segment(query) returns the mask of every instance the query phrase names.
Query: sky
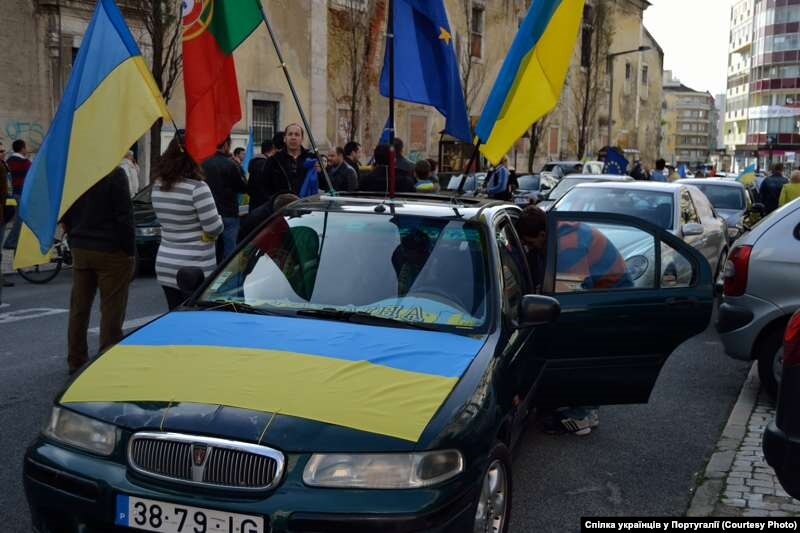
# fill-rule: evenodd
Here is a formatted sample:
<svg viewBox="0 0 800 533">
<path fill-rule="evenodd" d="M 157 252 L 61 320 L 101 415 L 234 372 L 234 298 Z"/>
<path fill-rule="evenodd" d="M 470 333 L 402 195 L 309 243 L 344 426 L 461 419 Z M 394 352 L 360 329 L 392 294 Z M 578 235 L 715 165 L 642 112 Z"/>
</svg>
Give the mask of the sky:
<svg viewBox="0 0 800 533">
<path fill-rule="evenodd" d="M 660 45 L 664 51 L 664 69 L 673 71 L 683 84 L 700 91 L 709 91 L 712 95 L 723 94 L 726 88 L 727 57 L 730 11 L 733 0 L 649 0 L 652 5 L 644 13 L 644 24 Z"/>
</svg>

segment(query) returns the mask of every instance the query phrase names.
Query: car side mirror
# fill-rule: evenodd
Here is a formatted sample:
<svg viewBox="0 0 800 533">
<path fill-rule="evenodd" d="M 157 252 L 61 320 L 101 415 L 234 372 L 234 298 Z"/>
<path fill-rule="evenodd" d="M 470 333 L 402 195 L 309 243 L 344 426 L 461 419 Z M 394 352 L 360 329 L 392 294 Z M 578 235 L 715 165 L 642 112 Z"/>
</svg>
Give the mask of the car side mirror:
<svg viewBox="0 0 800 533">
<path fill-rule="evenodd" d="M 690 223 L 683 226 L 682 231 L 682 236 L 698 236 L 704 234 L 704 229 L 702 225 L 697 223 Z"/>
<path fill-rule="evenodd" d="M 529 327 L 545 325 L 555 322 L 560 315 L 561 308 L 559 301 L 554 298 L 547 296 L 530 294 L 523 296 L 520 306 L 520 310 L 519 317 L 520 327 Z"/>
<path fill-rule="evenodd" d="M 182 267 L 177 271 L 176 279 L 179 289 L 185 294 L 192 294 L 202 285 L 205 280 L 205 275 L 202 269 L 198 267 Z"/>
</svg>

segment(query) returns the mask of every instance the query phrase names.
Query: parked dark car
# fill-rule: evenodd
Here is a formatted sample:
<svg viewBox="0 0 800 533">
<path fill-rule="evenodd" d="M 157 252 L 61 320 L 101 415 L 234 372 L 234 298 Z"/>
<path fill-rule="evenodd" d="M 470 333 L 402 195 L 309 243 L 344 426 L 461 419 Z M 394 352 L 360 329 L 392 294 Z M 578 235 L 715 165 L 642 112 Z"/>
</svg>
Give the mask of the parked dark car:
<svg viewBox="0 0 800 533">
<path fill-rule="evenodd" d="M 45 430 L 30 447 L 24 460 L 24 483 L 34 525 L 39 531 L 95 533 L 134 527 L 142 531 L 297 532 L 507 532 L 513 493 L 512 451 L 536 406 L 593 405 L 647 402 L 662 366 L 676 346 L 707 328 L 713 301 L 711 269 L 700 254 L 671 234 L 640 219 L 619 215 L 559 212 L 549 214 L 549 260 L 542 294 L 535 294 L 514 223 L 521 209 L 508 203 L 427 195 L 399 195 L 394 200 L 354 193 L 346 197 L 315 197 L 296 202 L 268 220 L 206 281 L 198 269 L 184 269 L 177 275 L 183 289 L 196 291 L 183 306 L 131 334 L 83 369 L 58 397 Z M 650 261 L 659 266 L 662 253 L 680 254 L 692 270 L 691 280 L 680 285 L 664 270 L 634 289 L 625 262 L 582 271 L 568 242 L 572 232 L 598 237 L 608 254 L 618 239 L 651 238 Z"/>
<path fill-rule="evenodd" d="M 157 253 L 161 238 L 161 227 L 157 219 L 151 200 L 152 185 L 147 185 L 132 198 L 133 204 L 135 228 L 135 236 L 138 271 L 154 269 Z"/>
<path fill-rule="evenodd" d="M 558 184 L 559 180 L 549 173 L 542 173 L 540 174 L 526 174 L 517 177 L 517 188 L 513 194 L 513 201 L 516 205 L 523 206 L 537 203 L 551 190 Z"/>
<path fill-rule="evenodd" d="M 764 455 L 769 465 L 774 469 L 783 488 L 795 499 L 800 499 L 800 311 L 797 311 L 789 321 L 784 338 L 783 369 L 775 419 L 766 428 L 763 441 Z"/>
</svg>

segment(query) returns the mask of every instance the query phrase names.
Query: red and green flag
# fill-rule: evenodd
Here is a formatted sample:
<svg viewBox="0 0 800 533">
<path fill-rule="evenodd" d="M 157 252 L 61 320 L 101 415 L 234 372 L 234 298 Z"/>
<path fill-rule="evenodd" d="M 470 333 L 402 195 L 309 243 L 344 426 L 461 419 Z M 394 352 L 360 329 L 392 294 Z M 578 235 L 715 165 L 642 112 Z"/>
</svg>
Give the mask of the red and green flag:
<svg viewBox="0 0 800 533">
<path fill-rule="evenodd" d="M 196 161 L 201 162 L 212 156 L 216 150 L 216 146 L 225 139 L 242 116 L 233 52 L 262 22 L 260 0 L 183 0 L 183 39 L 184 85 L 186 101 L 186 111 L 187 149 Z"/>
</svg>

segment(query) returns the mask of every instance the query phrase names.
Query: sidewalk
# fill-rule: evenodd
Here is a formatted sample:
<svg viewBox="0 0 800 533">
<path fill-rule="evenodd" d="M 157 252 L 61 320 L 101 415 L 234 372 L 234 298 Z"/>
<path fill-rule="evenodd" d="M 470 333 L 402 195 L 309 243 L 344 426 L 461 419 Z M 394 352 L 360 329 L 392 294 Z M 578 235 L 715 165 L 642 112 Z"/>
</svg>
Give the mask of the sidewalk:
<svg viewBox="0 0 800 533">
<path fill-rule="evenodd" d="M 767 465 L 762 453 L 762 438 L 765 427 L 774 418 L 775 407 L 771 397 L 759 391 L 760 385 L 755 364 L 746 380 L 717 446 L 717 450 L 710 459 L 687 513 L 688 516 L 800 516 L 800 501 L 794 500 L 782 489 L 772 468 Z"/>
</svg>

